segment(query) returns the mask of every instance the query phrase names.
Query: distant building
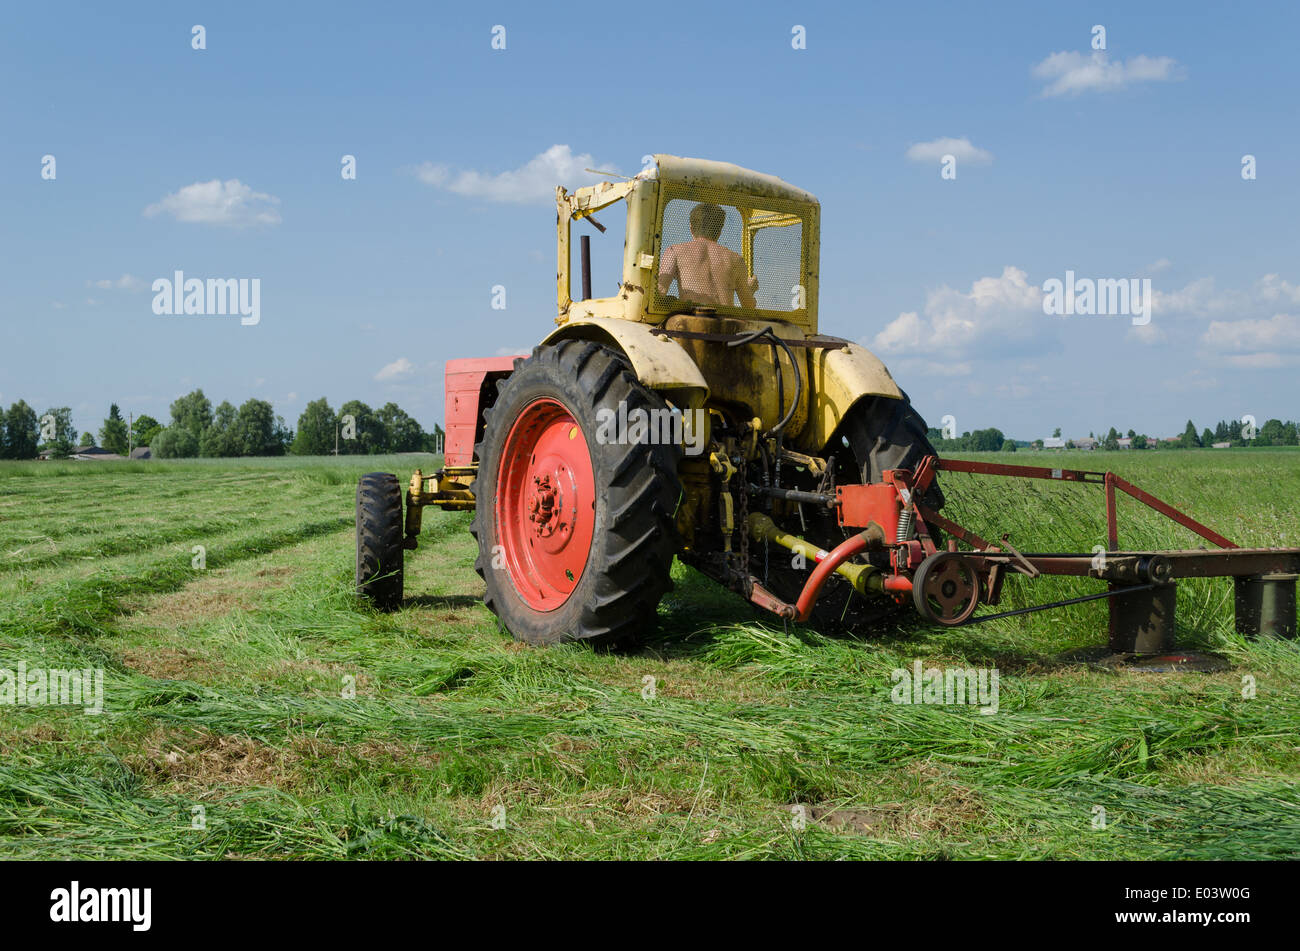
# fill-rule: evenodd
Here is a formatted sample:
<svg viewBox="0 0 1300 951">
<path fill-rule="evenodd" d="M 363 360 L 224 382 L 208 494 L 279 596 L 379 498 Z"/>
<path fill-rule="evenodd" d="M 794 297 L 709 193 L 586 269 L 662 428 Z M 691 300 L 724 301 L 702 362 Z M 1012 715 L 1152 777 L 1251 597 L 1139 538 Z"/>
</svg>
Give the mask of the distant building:
<svg viewBox="0 0 1300 951">
<path fill-rule="evenodd" d="M 1090 450 L 1096 449 L 1097 445 L 1097 441 L 1091 437 L 1082 437 L 1072 441 L 1077 449 Z"/>
<path fill-rule="evenodd" d="M 1212 449 L 1227 449 L 1231 447 L 1231 442 L 1217 442 L 1212 444 Z"/>
<path fill-rule="evenodd" d="M 109 451 L 100 447 L 89 446 L 75 448 L 69 455 L 69 459 L 79 461 L 120 461 L 125 459 L 126 457 Z"/>
<path fill-rule="evenodd" d="M 1043 449 L 1065 449 L 1065 442 L 1063 438 L 1057 437 L 1047 437 L 1043 441 Z"/>
<path fill-rule="evenodd" d="M 148 460 L 152 458 L 150 446 L 141 446 L 131 450 L 129 458 L 133 460 Z"/>
<path fill-rule="evenodd" d="M 1117 440 L 1119 450 L 1125 450 L 1132 448 L 1132 437 L 1122 437 Z"/>
</svg>

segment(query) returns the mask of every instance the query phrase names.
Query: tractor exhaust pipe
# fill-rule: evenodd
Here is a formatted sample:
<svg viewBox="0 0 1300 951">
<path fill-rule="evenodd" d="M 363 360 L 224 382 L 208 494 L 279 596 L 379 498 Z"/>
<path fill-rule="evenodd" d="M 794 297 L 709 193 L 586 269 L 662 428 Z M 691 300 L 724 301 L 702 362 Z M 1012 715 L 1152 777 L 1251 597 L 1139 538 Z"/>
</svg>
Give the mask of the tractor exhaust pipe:
<svg viewBox="0 0 1300 951">
<path fill-rule="evenodd" d="M 583 301 L 592 299 L 591 282 L 590 235 L 582 235 L 580 239 L 581 274 Z"/>
</svg>

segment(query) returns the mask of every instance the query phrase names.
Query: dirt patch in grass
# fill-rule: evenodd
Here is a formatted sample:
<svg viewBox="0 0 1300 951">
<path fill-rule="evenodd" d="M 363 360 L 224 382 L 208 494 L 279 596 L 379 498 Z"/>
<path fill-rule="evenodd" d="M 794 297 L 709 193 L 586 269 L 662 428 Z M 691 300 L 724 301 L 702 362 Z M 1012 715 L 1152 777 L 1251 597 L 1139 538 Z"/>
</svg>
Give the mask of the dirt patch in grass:
<svg viewBox="0 0 1300 951">
<path fill-rule="evenodd" d="M 219 735 L 206 732 L 186 733 L 159 729 L 143 737 L 138 752 L 125 755 L 122 760 L 149 783 L 165 785 L 177 791 L 194 793 L 233 787 L 269 787 L 291 789 L 298 784 L 295 768 L 302 755 L 295 749 L 270 746 L 247 737 Z"/>
<path fill-rule="evenodd" d="M 919 839 L 935 835 L 951 838 L 987 819 L 987 811 L 977 795 L 971 790 L 955 783 L 939 768 L 929 763 L 912 763 L 905 769 L 908 798 L 902 802 L 884 802 L 865 804 L 792 803 L 785 808 L 793 813 L 801 805 L 807 822 L 820 824 L 827 829 L 884 838 Z"/>
<path fill-rule="evenodd" d="M 125 612 L 138 624 L 159 627 L 178 627 L 222 617 L 237 609 L 247 611 L 254 610 L 260 598 L 266 591 L 284 588 L 298 571 L 295 566 L 273 565 L 260 568 L 249 575 L 229 568 L 195 572 L 196 580 L 179 590 L 163 594 L 129 598 L 124 601 Z"/>
<path fill-rule="evenodd" d="M 343 769 L 361 763 L 431 769 L 438 762 L 439 754 L 401 742 L 376 740 L 344 745 L 309 736 L 294 736 L 286 746 L 273 746 L 248 737 L 158 728 L 142 738 L 136 751 L 123 756 L 123 761 L 149 783 L 167 786 L 172 791 L 191 794 L 251 787 L 271 787 L 292 792 L 309 788 L 312 771 L 318 771 L 322 763 L 331 763 Z"/>
<path fill-rule="evenodd" d="M 285 577 L 294 573 L 294 569 L 289 566 L 271 566 L 259 569 L 254 574 L 258 577 Z"/>
<path fill-rule="evenodd" d="M 128 668 L 153 679 L 164 680 L 191 680 L 200 679 L 212 671 L 212 666 L 204 654 L 184 648 L 166 646 L 133 647 L 122 653 L 122 660 Z"/>
</svg>

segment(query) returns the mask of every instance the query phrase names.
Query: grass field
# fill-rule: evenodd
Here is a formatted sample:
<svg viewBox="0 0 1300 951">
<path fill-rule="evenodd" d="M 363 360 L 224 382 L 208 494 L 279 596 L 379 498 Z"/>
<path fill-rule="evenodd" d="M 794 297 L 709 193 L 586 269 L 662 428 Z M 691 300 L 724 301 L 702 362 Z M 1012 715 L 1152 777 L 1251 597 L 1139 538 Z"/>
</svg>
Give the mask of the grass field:
<svg viewBox="0 0 1300 951">
<path fill-rule="evenodd" d="M 25 858 L 1279 858 L 1300 856 L 1300 649 L 1295 642 L 1245 641 L 1234 635 L 1230 581 L 1179 584 L 1180 642 L 1226 655 L 1234 669 L 1217 675 L 1111 673 L 1050 665 L 1052 654 L 1105 640 L 1105 604 L 1097 602 L 945 632 L 907 625 L 859 642 L 781 628 L 679 564 L 656 641 L 634 654 L 600 654 L 578 645 L 535 650 L 514 644 L 482 606 L 467 515 L 427 511 L 419 551 L 408 554 L 405 608 L 378 615 L 352 597 L 354 484 L 359 473 L 377 469 L 409 474 L 417 459 L 358 459 L 0 465 L 0 668 L 104 668 L 105 712 L 46 706 L 0 706 L 0 855 Z M 1300 451 L 1246 451 L 1071 454 L 1068 465 L 1113 469 L 1246 545 L 1300 545 Z M 1090 550 L 1105 539 L 1100 489 L 947 475 L 948 513 L 991 538 L 1006 530 L 1021 550 Z M 972 707 L 893 704 L 891 670 L 923 664 L 1000 670 L 1000 712 L 986 717 Z M 1126 500 L 1119 503 L 1123 546 L 1190 547 L 1189 533 Z M 1094 591 L 1087 582 L 1009 582 L 1006 609 Z M 207 567 L 194 568 L 194 546 L 204 546 Z M 1242 697 L 1247 674 L 1257 693 Z"/>
</svg>

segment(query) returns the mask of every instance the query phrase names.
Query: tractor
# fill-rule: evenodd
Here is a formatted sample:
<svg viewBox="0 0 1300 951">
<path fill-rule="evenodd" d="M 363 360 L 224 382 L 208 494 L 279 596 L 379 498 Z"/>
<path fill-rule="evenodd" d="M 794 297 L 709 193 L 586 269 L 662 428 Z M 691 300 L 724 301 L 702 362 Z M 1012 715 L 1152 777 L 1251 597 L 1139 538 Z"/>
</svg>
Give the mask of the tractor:
<svg viewBox="0 0 1300 951">
<path fill-rule="evenodd" d="M 383 610 L 402 603 L 404 551 L 416 548 L 425 505 L 471 512 L 485 603 L 515 638 L 536 645 L 572 639 L 607 646 L 632 646 L 652 631 L 676 558 L 784 621 L 811 621 L 824 631 L 865 633 L 910 604 L 930 623 L 970 624 L 980 603 L 997 604 L 1005 577 L 1072 574 L 1106 580 L 1112 603 L 1112 646 L 1152 653 L 1172 636 L 1171 588 L 1183 553 L 1120 552 L 1113 525 L 1115 489 L 1140 489 L 1104 473 L 1114 556 L 1098 568 L 1094 555 L 1023 555 L 1005 538 L 991 543 L 943 517 L 938 472 L 945 469 L 1090 482 L 1104 474 L 941 461 L 927 438 L 927 426 L 880 360 L 857 342 L 819 333 L 819 201 L 781 179 L 726 163 L 660 154 L 631 179 L 615 176 L 572 192 L 557 186 L 557 326 L 528 356 L 450 360 L 446 366 L 446 436 L 443 468 L 430 474 L 417 469 L 405 486 L 390 472 L 365 475 L 357 489 L 357 591 Z M 614 297 L 592 297 L 589 234 L 580 241 L 581 294 L 574 298 L 571 231 L 575 221 L 605 232 L 596 215 L 621 201 L 627 214 L 621 278 Z M 1256 557 L 1192 565 L 1193 572 L 1258 577 L 1297 570 L 1300 551 L 1260 548 Z M 1254 598 L 1282 605 L 1268 616 L 1288 617 L 1284 583 Z M 1294 628 L 1294 577 L 1288 622 Z M 1195 532 L 1205 527 L 1177 513 Z"/>
</svg>

